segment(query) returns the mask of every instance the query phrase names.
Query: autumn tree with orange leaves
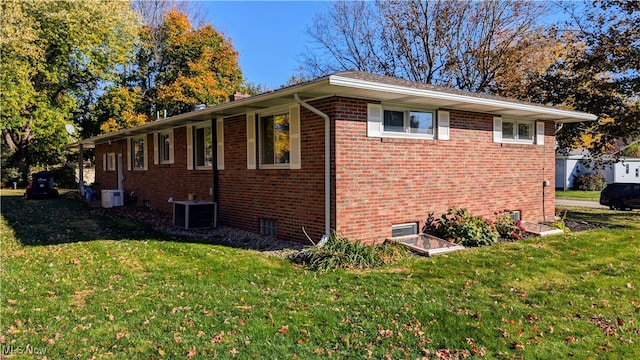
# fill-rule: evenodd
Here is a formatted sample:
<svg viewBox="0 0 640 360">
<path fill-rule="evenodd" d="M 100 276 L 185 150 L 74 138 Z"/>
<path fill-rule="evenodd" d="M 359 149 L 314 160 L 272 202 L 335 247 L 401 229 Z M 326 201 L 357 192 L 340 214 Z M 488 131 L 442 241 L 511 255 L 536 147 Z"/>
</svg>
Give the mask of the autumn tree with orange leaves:
<svg viewBox="0 0 640 360">
<path fill-rule="evenodd" d="M 122 74 L 120 83 L 108 89 L 97 102 L 93 109 L 93 115 L 102 133 L 138 125 L 147 121 L 155 120 L 159 116 L 171 116 L 190 111 L 198 104 L 212 105 L 221 103 L 227 100 L 229 96 L 239 89 L 242 83 L 242 74 L 238 64 L 238 53 L 233 47 L 231 41 L 218 32 L 212 25 L 206 24 L 194 29 L 185 13 L 174 8 L 166 13 L 160 22 L 146 23 L 139 31 L 140 41 L 135 60 Z"/>
</svg>

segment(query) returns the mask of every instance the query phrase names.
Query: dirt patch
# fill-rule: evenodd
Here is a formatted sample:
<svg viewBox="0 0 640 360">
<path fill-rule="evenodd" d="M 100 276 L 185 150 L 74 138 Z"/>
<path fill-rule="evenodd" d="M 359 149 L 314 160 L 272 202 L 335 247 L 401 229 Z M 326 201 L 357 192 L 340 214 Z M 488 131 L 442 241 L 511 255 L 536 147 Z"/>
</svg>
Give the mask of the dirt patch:
<svg viewBox="0 0 640 360">
<path fill-rule="evenodd" d="M 585 222 L 586 221 L 581 221 L 565 220 L 565 225 L 573 232 L 583 231 L 587 230 L 600 229 L 606 228 L 608 227 L 602 224 Z"/>
</svg>

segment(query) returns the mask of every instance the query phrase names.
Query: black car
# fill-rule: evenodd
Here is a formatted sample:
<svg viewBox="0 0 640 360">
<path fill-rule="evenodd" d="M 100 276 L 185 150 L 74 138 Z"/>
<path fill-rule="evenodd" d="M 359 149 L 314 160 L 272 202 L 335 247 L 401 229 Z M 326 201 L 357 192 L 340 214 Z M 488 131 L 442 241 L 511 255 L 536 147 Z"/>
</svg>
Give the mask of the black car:
<svg viewBox="0 0 640 360">
<path fill-rule="evenodd" d="M 602 205 L 609 206 L 610 209 L 630 210 L 635 208 L 640 210 L 640 184 L 626 183 L 614 183 L 608 185 L 602 190 L 599 203 Z"/>
</svg>

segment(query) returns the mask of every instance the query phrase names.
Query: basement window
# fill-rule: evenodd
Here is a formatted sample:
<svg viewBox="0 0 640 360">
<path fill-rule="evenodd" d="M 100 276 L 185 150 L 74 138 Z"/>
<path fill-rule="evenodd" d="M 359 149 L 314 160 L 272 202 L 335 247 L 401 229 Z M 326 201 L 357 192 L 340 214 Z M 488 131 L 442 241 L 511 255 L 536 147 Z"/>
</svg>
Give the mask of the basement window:
<svg viewBox="0 0 640 360">
<path fill-rule="evenodd" d="M 418 224 L 416 223 L 404 223 L 406 224 L 402 224 L 392 225 L 392 237 L 397 237 L 401 236 L 414 235 L 418 234 Z"/>
<path fill-rule="evenodd" d="M 260 233 L 261 235 L 272 236 L 276 236 L 277 232 L 277 220 L 267 219 L 262 218 L 264 219 L 260 219 Z"/>
</svg>

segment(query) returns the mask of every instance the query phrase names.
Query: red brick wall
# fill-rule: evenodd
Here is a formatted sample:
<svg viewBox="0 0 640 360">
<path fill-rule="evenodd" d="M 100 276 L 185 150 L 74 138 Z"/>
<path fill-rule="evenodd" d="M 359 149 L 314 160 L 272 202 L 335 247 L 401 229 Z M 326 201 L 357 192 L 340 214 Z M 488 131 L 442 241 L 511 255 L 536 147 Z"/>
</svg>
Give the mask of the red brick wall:
<svg viewBox="0 0 640 360">
<path fill-rule="evenodd" d="M 314 241 L 318 241 L 324 232 L 324 120 L 303 108 L 301 108 L 301 154 L 302 168 L 298 170 L 280 169 L 247 169 L 246 119 L 245 115 L 224 119 L 225 169 L 219 172 L 219 223 L 249 230 L 258 233 L 260 229 L 260 218 L 277 220 L 277 234 L 279 238 L 308 242 L 303 232 L 302 226 Z"/>
<path fill-rule="evenodd" d="M 390 237 L 392 224 L 418 222 L 421 228 L 429 212 L 442 213 L 450 206 L 465 207 L 474 214 L 491 217 L 494 211 L 521 210 L 523 219 L 531 221 L 542 221 L 542 181 L 551 181 L 545 200 L 547 221 L 554 216 L 554 125 L 550 122 L 546 124 L 545 146 L 493 143 L 492 115 L 455 111 L 450 111 L 450 141 L 370 138 L 366 136 L 367 101 L 342 98 L 330 98 L 311 103 L 331 117 L 332 179 L 331 228 L 352 239 L 370 242 Z M 324 119 L 301 107 L 301 147 L 302 170 L 267 169 L 247 170 L 245 115 L 224 119 L 224 141 L 225 169 L 219 172 L 218 223 L 258 232 L 261 218 L 276 220 L 278 224 L 278 238 L 307 242 L 302 226 L 315 242 L 324 234 Z M 116 172 L 102 172 L 102 153 L 121 152 L 124 158 L 125 192 L 136 191 L 141 206 L 143 200 L 148 200 L 151 207 L 167 212 L 173 211 L 167 199 L 183 200 L 193 191 L 199 199 L 211 200 L 212 171 L 186 170 L 186 129 L 182 127 L 174 130 L 175 163 L 170 165 L 153 165 L 153 136 L 148 136 L 148 171 L 127 171 L 126 143 L 101 144 L 96 147 L 97 170 L 96 179 L 103 189 L 116 189 Z"/>
<path fill-rule="evenodd" d="M 493 115 L 450 110 L 450 141 L 431 140 L 374 138 L 366 137 L 367 101 L 340 99 L 346 104 L 336 116 L 336 144 L 337 194 L 336 215 L 338 219 L 336 230 L 349 238 L 364 241 L 380 241 L 391 235 L 391 227 L 395 224 L 418 222 L 421 229 L 428 212 L 443 213 L 450 206 L 467 208 L 472 214 L 493 218 L 493 211 L 521 210 L 523 219 L 530 221 L 542 221 L 542 180 L 548 180 L 552 183 L 546 190 L 546 220 L 554 217 L 554 152 L 553 123 L 546 123 L 545 146 L 504 144 L 493 143 Z"/>
<path fill-rule="evenodd" d="M 174 164 L 154 164 L 153 143 L 153 135 L 147 135 L 147 170 L 128 170 L 129 155 L 127 151 L 127 145 L 125 140 L 115 142 L 111 145 L 105 144 L 96 145 L 96 180 L 99 184 L 100 189 L 117 189 L 117 171 L 104 172 L 102 163 L 103 159 L 102 154 L 114 152 L 123 154 L 124 192 L 129 193 L 134 190 L 138 199 L 137 205 L 142 206 L 146 199 L 150 207 L 168 213 L 172 213 L 173 205 L 167 201 L 171 196 L 175 201 L 182 200 L 187 200 L 189 193 L 195 193 L 197 199 L 211 201 L 210 189 L 213 185 L 212 170 L 187 170 L 186 149 L 186 127 L 174 128 Z"/>
</svg>

